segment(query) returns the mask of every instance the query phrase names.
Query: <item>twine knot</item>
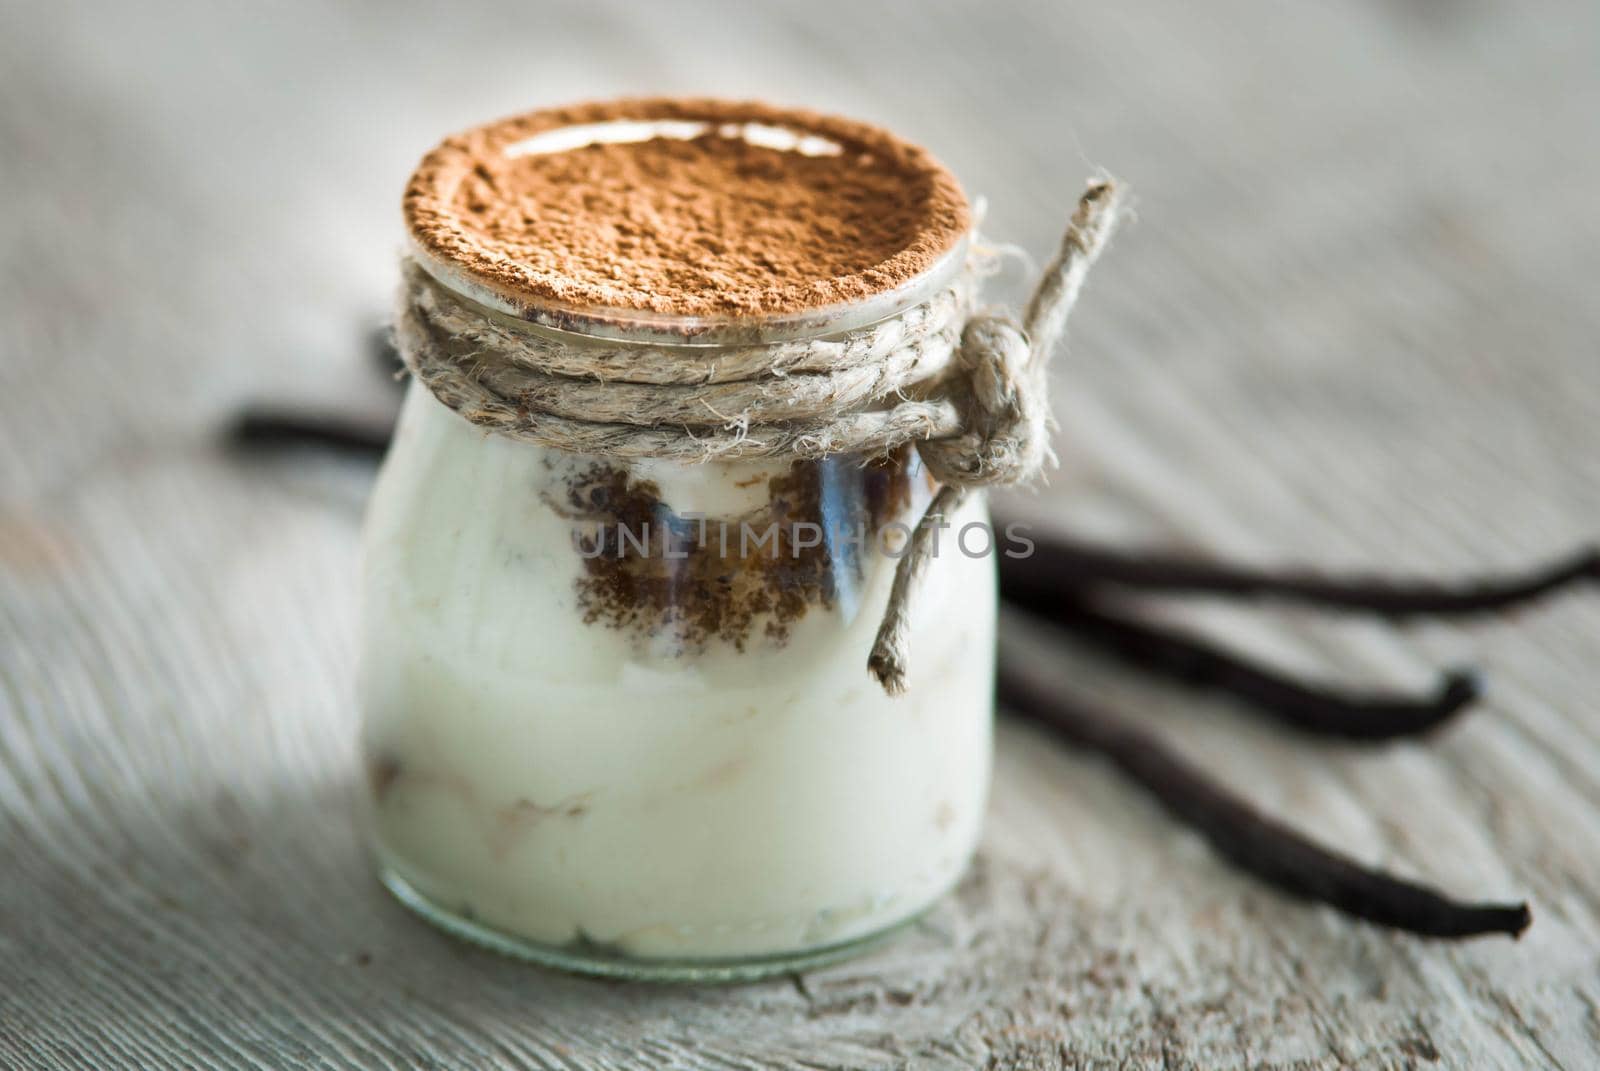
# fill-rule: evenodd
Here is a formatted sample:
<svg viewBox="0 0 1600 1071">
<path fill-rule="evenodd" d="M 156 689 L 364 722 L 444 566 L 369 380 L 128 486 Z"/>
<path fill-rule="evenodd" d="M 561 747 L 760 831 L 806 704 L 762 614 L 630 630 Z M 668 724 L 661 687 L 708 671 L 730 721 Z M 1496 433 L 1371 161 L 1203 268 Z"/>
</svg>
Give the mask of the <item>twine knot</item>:
<svg viewBox="0 0 1600 1071">
<path fill-rule="evenodd" d="M 956 369 L 950 390 L 962 415 L 963 431 L 960 435 L 918 443 L 918 452 L 939 483 L 967 487 L 1024 482 L 1040 469 L 1047 452 L 1047 404 L 1029 373 L 1030 346 L 1026 333 L 1008 314 L 978 313 L 966 323 L 955 356 Z"/>
<path fill-rule="evenodd" d="M 394 333 L 408 368 L 440 401 L 474 424 L 507 436 L 566 451 L 628 459 L 657 458 L 689 463 L 735 459 L 814 460 L 843 452 L 875 457 L 912 443 L 940 487 L 902 552 L 868 666 L 886 690 L 895 695 L 906 689 L 910 595 L 932 555 L 934 535 L 972 487 L 1022 484 L 1051 462 L 1046 365 L 1089 270 L 1116 226 L 1121 190 L 1109 179 L 1093 181 L 1080 199 L 1055 257 L 1043 272 L 1020 323 L 1002 312 L 970 313 L 974 286 L 970 271 L 943 293 L 884 321 L 833 336 L 745 346 L 693 347 L 610 342 L 543 329 L 470 301 L 437 282 L 417 262 L 406 260 Z"/>
</svg>

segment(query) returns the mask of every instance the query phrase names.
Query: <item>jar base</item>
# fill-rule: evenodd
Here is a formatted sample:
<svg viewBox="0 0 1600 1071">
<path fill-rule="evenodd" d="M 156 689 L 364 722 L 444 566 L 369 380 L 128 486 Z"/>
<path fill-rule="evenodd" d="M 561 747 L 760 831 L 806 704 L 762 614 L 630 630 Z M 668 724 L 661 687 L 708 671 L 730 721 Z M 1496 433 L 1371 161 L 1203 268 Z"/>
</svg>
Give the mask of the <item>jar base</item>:
<svg viewBox="0 0 1600 1071">
<path fill-rule="evenodd" d="M 485 925 L 438 904 L 391 867 L 379 865 L 378 877 L 391 894 L 405 907 L 446 933 L 494 952 L 537 965 L 585 975 L 662 983 L 731 983 L 752 981 L 835 963 L 873 949 L 906 928 L 921 915 L 922 911 L 874 933 L 820 948 L 747 957 L 694 959 L 658 959 L 627 956 L 594 944 L 555 946 L 534 942 Z"/>
</svg>

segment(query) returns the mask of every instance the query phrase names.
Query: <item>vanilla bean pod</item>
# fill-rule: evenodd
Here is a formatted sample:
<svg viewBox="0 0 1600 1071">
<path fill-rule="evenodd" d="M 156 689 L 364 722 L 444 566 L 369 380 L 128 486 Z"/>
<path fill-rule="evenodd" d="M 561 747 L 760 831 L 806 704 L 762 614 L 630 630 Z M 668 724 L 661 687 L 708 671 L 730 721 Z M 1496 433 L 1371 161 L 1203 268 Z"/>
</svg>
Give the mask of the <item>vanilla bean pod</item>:
<svg viewBox="0 0 1600 1071">
<path fill-rule="evenodd" d="M 1098 605 L 1092 598 L 1076 597 L 1039 598 L 1036 592 L 1021 600 L 1002 585 L 1002 595 L 1010 604 L 1056 624 L 1079 638 L 1135 667 L 1155 671 L 1191 685 L 1208 686 L 1246 700 L 1285 725 L 1313 734 L 1365 741 L 1376 741 L 1423 734 L 1443 724 L 1479 696 L 1481 688 L 1477 673 L 1467 670 L 1454 670 L 1443 677 L 1434 696 L 1422 699 L 1382 692 L 1352 692 L 1299 681 L 1209 643 L 1187 631 L 1156 624 Z"/>
<path fill-rule="evenodd" d="M 1368 575 L 1332 576 L 1291 570 L 1269 571 L 1155 551 L 1126 552 L 1090 545 L 1055 534 L 1041 538 L 1034 535 L 1035 551 L 1026 558 L 1000 558 L 1001 586 L 1018 596 L 1051 597 L 1069 595 L 1091 585 L 1144 589 L 1171 594 L 1210 594 L 1240 597 L 1266 597 L 1326 608 L 1378 614 L 1391 617 L 1479 614 L 1508 609 L 1585 581 L 1600 581 L 1600 547 L 1586 547 L 1555 562 L 1524 571 L 1453 581 L 1406 580 Z M 997 530 L 1005 530 L 1005 521 L 996 519 Z"/>
<path fill-rule="evenodd" d="M 250 407 L 239 413 L 224 433 L 228 445 L 244 449 L 305 447 L 327 449 L 377 461 L 381 459 L 392 438 L 392 424 L 376 422 L 364 423 L 340 414 L 323 414 L 308 410 Z"/>
<path fill-rule="evenodd" d="M 320 448 L 376 461 L 381 460 L 392 439 L 395 417 L 385 421 L 356 419 L 342 413 L 287 406 L 246 405 L 233 419 L 224 434 L 225 443 L 241 449 Z M 367 358 L 386 383 L 398 389 L 405 385 L 404 365 L 394 344 L 392 326 L 384 325 L 369 330 L 365 338 Z"/>
<path fill-rule="evenodd" d="M 1174 818 L 1201 834 L 1219 854 L 1255 877 L 1291 895 L 1333 906 L 1351 916 L 1420 935 L 1455 939 L 1496 932 L 1518 937 L 1532 921 L 1527 904 L 1472 904 L 1455 901 L 1431 889 L 1364 866 L 1343 855 L 1317 845 L 1280 822 L 1264 814 L 1170 750 L 1156 735 L 1073 699 L 1056 686 L 1035 655 L 1014 650 L 1002 636 L 997 690 L 1001 702 L 1012 710 L 1048 725 L 1072 744 L 1107 757 L 1128 777 L 1152 794 Z"/>
</svg>

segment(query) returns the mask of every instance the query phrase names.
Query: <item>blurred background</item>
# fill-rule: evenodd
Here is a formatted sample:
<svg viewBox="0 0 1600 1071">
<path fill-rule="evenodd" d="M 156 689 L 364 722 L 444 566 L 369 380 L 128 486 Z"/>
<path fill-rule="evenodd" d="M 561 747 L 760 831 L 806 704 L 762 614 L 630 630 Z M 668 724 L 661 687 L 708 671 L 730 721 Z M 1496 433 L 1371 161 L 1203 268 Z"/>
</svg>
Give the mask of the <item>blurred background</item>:
<svg viewBox="0 0 1600 1071">
<path fill-rule="evenodd" d="M 448 131 L 526 108 L 593 96 L 676 92 L 759 96 L 875 120 L 929 145 L 989 207 L 987 232 L 1046 255 L 1081 179 L 1102 166 L 1132 185 L 1140 214 L 1094 280 L 1063 375 L 1111 419 L 1215 425 L 1187 445 L 1220 497 L 1259 451 L 1309 450 L 1296 498 L 1340 493 L 1312 474 L 1353 453 L 1369 478 L 1393 479 L 1395 510 L 1447 468 L 1487 460 L 1518 471 L 1513 512 L 1548 516 L 1551 497 L 1600 499 L 1572 452 L 1595 461 L 1600 445 L 1558 438 L 1590 414 L 1600 376 L 1592 327 L 1600 232 L 1597 6 L 1396 1 L 1295 5 L 985 3 L 276 5 L 271 11 L 209 4 L 9 6 L 0 46 L 4 286 L 8 328 L 5 485 L 16 493 L 127 442 L 195 432 L 229 399 L 260 391 L 334 398 L 365 385 L 355 351 L 360 329 L 384 316 L 399 242 L 398 191 L 418 156 Z M 1429 416 L 1466 396 L 1474 422 Z M 1382 435 L 1340 436 L 1337 429 L 1382 418 Z M 1125 409 L 1130 393 L 1166 398 L 1159 411 Z M 1219 406 L 1250 413 L 1250 428 L 1213 417 Z"/>
<path fill-rule="evenodd" d="M 581 1048 L 614 1031 L 645 1030 L 667 1049 L 731 1006 L 787 1053 L 861 1053 L 884 1028 L 869 1017 L 813 1036 L 801 994 L 760 989 L 714 1002 L 664 994 L 645 1019 L 624 993 L 471 958 L 452 996 L 412 1000 L 468 954 L 420 932 L 375 888 L 348 822 L 356 523 L 371 467 L 318 457 L 240 460 L 218 444 L 239 406 L 266 399 L 382 417 L 391 402 L 366 352 L 395 286 L 401 186 L 420 155 L 448 132 L 523 109 L 603 95 L 684 93 L 758 97 L 874 120 L 929 146 L 988 207 L 986 233 L 1046 257 L 1086 176 L 1104 167 L 1132 187 L 1137 211 L 1091 277 L 1054 375 L 1063 469 L 1013 508 L 1090 535 L 1243 557 L 1437 573 L 1525 564 L 1600 534 L 1600 4 L 1434 0 L 888 3 L 350 3 L 74 3 L 0 6 L 0 804 L 0 920 L 0 1018 L 39 1039 L 81 1014 L 134 1024 L 98 1066 L 130 1064 L 242 1014 L 218 979 L 254 978 L 246 1052 L 289 1052 L 304 1028 L 415 1042 L 486 1037 L 538 1065 L 542 1030 Z M 1300 741 L 1257 729 L 1230 711 L 1064 651 L 1090 693 L 1126 701 L 1268 807 L 1316 835 L 1454 888 L 1534 898 L 1538 922 L 1523 943 L 1413 963 L 1408 947 L 1257 893 L 1197 853 L 1108 774 L 1009 727 L 1001 733 L 995 804 L 979 870 L 943 927 L 894 966 L 915 999 L 893 1028 L 936 1057 L 947 1035 L 991 1054 L 1093 1033 L 1103 1055 L 1134 1053 L 1150 1031 L 1248 1062 L 1329 1066 L 1394 1055 L 1417 1021 L 1490 1067 L 1592 1052 L 1600 899 L 1600 730 L 1593 715 L 1600 611 L 1576 598 L 1506 631 L 1392 630 L 1199 607 L 1234 644 L 1311 674 L 1424 686 L 1436 665 L 1481 660 L 1493 670 L 1488 709 L 1433 750 L 1307 758 Z M 1103 952 L 1127 973 L 1061 997 L 1049 980 Z M 1222 1007 L 1244 1041 L 1217 1040 L 1205 1008 Z M 1026 274 L 1013 269 L 994 296 L 1020 295 Z"/>
<path fill-rule="evenodd" d="M 1045 256 L 1083 177 L 1105 167 L 1132 185 L 1140 217 L 1102 267 L 1078 322 L 1063 404 L 1090 407 L 1141 451 L 1161 452 L 1148 421 L 1186 425 L 1184 466 L 1224 501 L 1260 452 L 1298 453 L 1291 499 L 1337 505 L 1336 459 L 1389 486 L 1394 511 L 1456 466 L 1488 463 L 1518 472 L 1509 507 L 1474 503 L 1474 524 L 1554 524 L 1552 498 L 1600 503 L 1592 473 L 1600 444 L 1561 436 L 1592 416 L 1600 365 L 1592 357 L 1596 268 L 1600 11 L 1592 4 L 1511 5 L 1397 0 L 1287 6 L 1144 1 L 1128 4 L 985 3 L 277 5 L 270 11 L 208 4 L 9 6 L 0 47 L 4 287 L 8 327 L 5 486 L 18 493 L 130 442 L 193 434 L 246 393 L 355 400 L 367 385 L 356 353 L 360 330 L 385 315 L 399 242 L 398 192 L 414 161 L 446 132 L 522 109 L 594 96 L 680 92 L 762 97 L 876 120 L 930 146 L 989 207 L 987 232 Z M 1353 420 L 1382 434 L 1341 435 Z"/>
</svg>

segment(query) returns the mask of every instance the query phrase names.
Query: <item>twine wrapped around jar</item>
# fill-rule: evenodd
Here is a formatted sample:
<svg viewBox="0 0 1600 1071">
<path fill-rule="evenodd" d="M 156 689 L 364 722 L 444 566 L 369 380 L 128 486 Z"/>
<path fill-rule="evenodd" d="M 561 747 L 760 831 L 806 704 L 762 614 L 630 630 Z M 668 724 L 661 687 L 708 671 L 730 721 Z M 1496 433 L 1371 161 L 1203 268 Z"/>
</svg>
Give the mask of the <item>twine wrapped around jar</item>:
<svg viewBox="0 0 1600 1071">
<path fill-rule="evenodd" d="M 690 463 L 739 459 L 812 460 L 843 452 L 875 457 L 912 442 L 940 488 L 901 555 L 883 620 L 869 658 L 869 669 L 891 695 L 905 691 L 908 671 L 909 604 L 919 576 L 932 556 L 936 533 L 973 487 L 1025 483 L 1052 461 L 1046 367 L 1087 274 L 1116 226 L 1122 199 L 1120 188 L 1108 178 L 1092 181 L 1076 206 L 1057 254 L 1043 273 L 1019 322 L 1008 312 L 974 311 L 976 273 L 970 269 L 942 293 L 884 321 L 826 337 L 737 346 L 693 346 L 614 343 L 542 328 L 470 301 L 437 282 L 415 260 L 406 260 L 396 318 L 396 341 L 408 368 L 441 402 L 472 423 L 505 436 L 571 452 L 627 459 L 655 458 Z"/>
</svg>

